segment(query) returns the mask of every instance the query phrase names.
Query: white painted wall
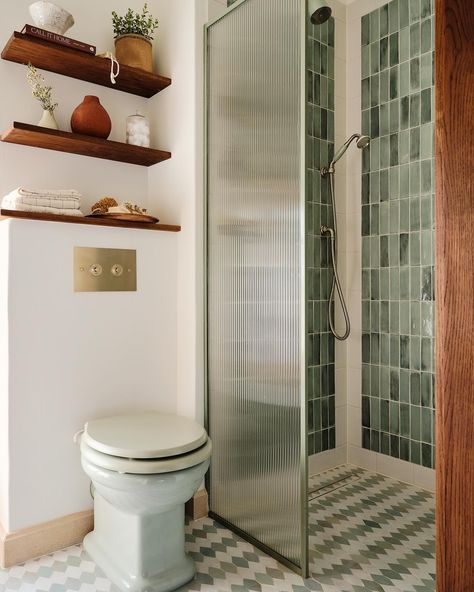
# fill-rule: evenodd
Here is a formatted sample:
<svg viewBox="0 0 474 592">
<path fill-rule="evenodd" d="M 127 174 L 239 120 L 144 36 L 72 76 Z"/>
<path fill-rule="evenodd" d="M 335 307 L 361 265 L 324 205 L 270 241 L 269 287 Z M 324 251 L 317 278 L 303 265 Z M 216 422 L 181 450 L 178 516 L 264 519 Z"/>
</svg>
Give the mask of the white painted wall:
<svg viewBox="0 0 474 592">
<path fill-rule="evenodd" d="M 10 494 L 8 530 L 12 531 L 91 507 L 87 479 L 81 468 L 78 446 L 72 442 L 72 436 L 88 419 L 134 410 L 154 408 L 172 412 L 176 411 L 176 268 L 177 238 L 175 234 L 25 221 L 9 222 L 10 367 Z M 138 292 L 106 293 L 74 293 L 73 288 L 73 249 L 75 245 L 137 249 Z"/>
<path fill-rule="evenodd" d="M 8 527 L 9 517 L 8 503 L 9 497 L 8 493 L 9 489 L 9 424 L 8 420 L 9 414 L 8 389 L 9 381 L 9 355 L 8 342 L 9 338 L 8 323 L 8 226 L 5 222 L 0 224 L 0 523 L 5 529 Z"/>
<path fill-rule="evenodd" d="M 203 116 L 204 110 L 203 65 L 204 61 L 203 32 L 208 13 L 206 0 L 191 2 L 187 0 L 160 0 L 157 11 L 162 23 L 162 33 L 158 49 L 158 65 L 160 70 L 169 73 L 173 80 L 172 86 L 162 95 L 152 100 L 151 107 L 154 115 L 152 131 L 173 154 L 172 159 L 149 170 L 148 203 L 151 210 L 159 210 L 163 220 L 181 224 L 182 230 L 178 239 L 178 325 L 177 329 L 178 349 L 178 413 L 203 421 L 204 409 L 203 378 L 203 210 Z"/>
<path fill-rule="evenodd" d="M 10 384 L 7 390 L 6 355 L 2 355 L 0 385 L 0 523 L 9 532 L 90 507 L 87 480 L 80 467 L 78 450 L 70 438 L 89 418 L 136 408 L 160 408 L 203 419 L 202 356 L 202 105 L 202 34 L 207 15 L 207 0 L 149 0 L 150 9 L 161 21 L 155 44 L 155 70 L 174 79 L 171 87 L 149 101 L 130 95 L 50 73 L 44 73 L 60 105 L 56 113 L 61 129 L 69 130 L 70 115 L 86 94 L 98 95 L 114 121 L 111 139 L 124 141 L 126 116 L 138 109 L 151 118 L 153 146 L 173 151 L 173 160 L 148 168 L 0 143 L 0 196 L 19 185 L 30 187 L 75 187 L 84 194 L 84 211 L 100 196 L 110 195 L 144 204 L 163 221 L 183 224 L 183 233 L 171 234 L 19 221 L 2 222 L 0 238 L 2 281 L 7 273 L 5 258 L 9 252 Z M 138 249 L 138 292 L 134 294 L 74 294 L 72 290 L 72 247 L 76 245 Z M 61 4 L 75 15 L 76 23 L 68 35 L 97 45 L 100 52 L 113 49 L 110 10 L 125 11 L 130 4 L 129 0 L 109 0 L 105 2 L 62 0 Z M 25 80 L 25 67 L 1 60 L 0 80 L 8 81 L 0 98 L 0 129 L 6 129 L 13 120 L 36 124 L 42 114 L 39 104 L 32 98 Z M 19 0 L 10 6 L 0 24 L 0 43 L 5 43 L 13 30 L 27 22 L 29 0 Z M 5 293 L 0 291 L 0 348 L 5 346 Z M 10 450 L 6 423 L 9 411 Z M 142 2 L 131 3 L 138 10 Z"/>
</svg>

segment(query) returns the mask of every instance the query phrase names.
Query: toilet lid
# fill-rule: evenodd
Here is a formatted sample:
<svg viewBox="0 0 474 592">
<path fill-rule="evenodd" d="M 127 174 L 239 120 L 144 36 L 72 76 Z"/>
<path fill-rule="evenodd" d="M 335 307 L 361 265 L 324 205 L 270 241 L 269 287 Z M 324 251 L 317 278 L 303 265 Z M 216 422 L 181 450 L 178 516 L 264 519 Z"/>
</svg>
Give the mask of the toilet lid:
<svg viewBox="0 0 474 592">
<path fill-rule="evenodd" d="M 90 421 L 85 425 L 83 440 L 89 447 L 100 452 L 113 456 L 136 459 L 152 459 L 170 457 L 188 453 L 202 446 L 207 441 L 207 434 L 204 428 L 193 420 L 172 414 L 151 411 L 139 413 L 122 415 Z"/>
</svg>

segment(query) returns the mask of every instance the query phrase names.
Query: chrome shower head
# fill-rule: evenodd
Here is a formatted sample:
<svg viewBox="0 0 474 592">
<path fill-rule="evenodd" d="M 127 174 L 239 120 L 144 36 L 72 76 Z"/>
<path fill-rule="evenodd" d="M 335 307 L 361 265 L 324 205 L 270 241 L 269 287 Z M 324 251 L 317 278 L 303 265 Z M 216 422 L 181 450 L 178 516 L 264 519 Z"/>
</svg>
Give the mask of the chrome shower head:
<svg viewBox="0 0 474 592">
<path fill-rule="evenodd" d="M 327 21 L 331 17 L 332 11 L 325 0 L 309 0 L 308 6 L 309 10 L 310 20 L 312 24 L 316 25 L 320 25 Z"/>
<path fill-rule="evenodd" d="M 359 149 L 363 149 L 367 147 L 370 142 L 370 137 L 356 133 L 349 137 L 346 141 L 336 153 L 333 158 L 326 172 L 334 172 L 334 165 L 340 160 L 352 143 L 354 141 L 356 141 L 356 145 Z"/>
<path fill-rule="evenodd" d="M 358 139 L 356 144 L 359 149 L 363 149 L 367 147 L 370 143 L 370 138 L 369 136 L 361 135 Z"/>
<path fill-rule="evenodd" d="M 366 148 L 370 143 L 371 140 L 369 136 L 364 135 L 357 133 L 355 133 L 347 139 L 345 143 L 341 146 L 334 156 L 328 167 L 323 167 L 321 170 L 321 174 L 323 177 L 330 173 L 335 173 L 335 165 L 344 155 L 347 150 L 355 140 L 357 148 L 362 149 Z"/>
</svg>

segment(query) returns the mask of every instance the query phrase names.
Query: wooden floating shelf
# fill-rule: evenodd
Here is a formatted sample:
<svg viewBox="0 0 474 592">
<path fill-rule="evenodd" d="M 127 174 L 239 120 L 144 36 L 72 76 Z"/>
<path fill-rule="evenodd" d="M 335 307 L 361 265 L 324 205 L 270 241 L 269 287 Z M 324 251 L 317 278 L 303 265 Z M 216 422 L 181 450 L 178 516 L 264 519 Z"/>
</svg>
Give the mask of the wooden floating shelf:
<svg viewBox="0 0 474 592">
<path fill-rule="evenodd" d="M 173 225 L 132 222 L 90 217 L 85 217 L 69 216 L 40 213 L 15 211 L 0 209 L 0 220 L 6 220 L 14 218 L 41 221 L 68 223 L 87 225 L 129 228 L 157 231 L 178 232 L 181 230 L 181 226 Z"/>
<path fill-rule="evenodd" d="M 110 59 L 98 57 L 29 36 L 15 31 L 1 53 L 1 57 L 6 60 L 22 64 L 32 63 L 35 67 L 63 75 L 147 98 L 152 97 L 171 84 L 171 79 L 142 70 L 120 64 L 120 73 L 113 86 L 110 79 Z"/>
<path fill-rule="evenodd" d="M 64 152 L 144 166 L 151 166 L 170 158 L 172 153 L 164 151 L 148 148 L 67 132 L 60 131 L 14 121 L 13 127 L 3 133 L 0 139 L 5 142 Z"/>
</svg>

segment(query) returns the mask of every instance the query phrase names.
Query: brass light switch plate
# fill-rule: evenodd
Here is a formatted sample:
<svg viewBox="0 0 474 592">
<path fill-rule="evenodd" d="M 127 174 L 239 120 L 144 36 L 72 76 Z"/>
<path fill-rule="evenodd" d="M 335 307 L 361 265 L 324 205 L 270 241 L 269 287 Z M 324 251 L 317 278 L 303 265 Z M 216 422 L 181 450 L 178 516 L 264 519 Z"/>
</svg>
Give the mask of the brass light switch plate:
<svg viewBox="0 0 474 592">
<path fill-rule="evenodd" d="M 137 291 L 136 263 L 136 250 L 113 249 L 81 247 L 74 247 L 74 292 L 129 291 Z"/>
</svg>

